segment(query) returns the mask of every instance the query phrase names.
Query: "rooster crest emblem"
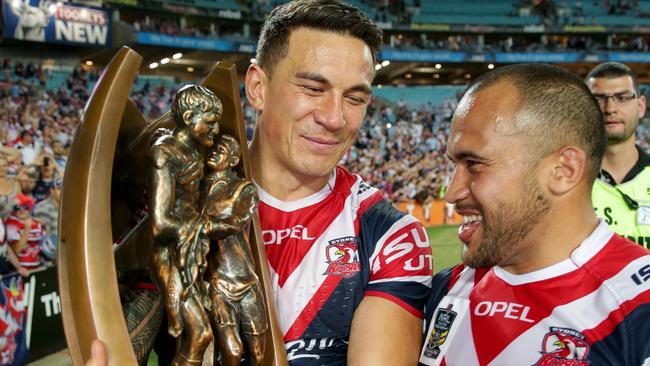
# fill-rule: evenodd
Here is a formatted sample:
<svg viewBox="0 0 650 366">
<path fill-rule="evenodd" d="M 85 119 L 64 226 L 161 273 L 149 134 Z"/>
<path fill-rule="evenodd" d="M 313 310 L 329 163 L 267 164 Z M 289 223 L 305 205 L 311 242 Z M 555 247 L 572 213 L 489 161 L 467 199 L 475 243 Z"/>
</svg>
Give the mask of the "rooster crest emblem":
<svg viewBox="0 0 650 366">
<path fill-rule="evenodd" d="M 544 337 L 543 344 L 542 356 L 535 365 L 546 366 L 585 366 L 591 364 L 587 360 L 587 355 L 589 351 L 589 346 L 584 335 L 576 330 L 565 328 L 555 327 L 551 327 L 549 333 Z"/>
<path fill-rule="evenodd" d="M 328 266 L 325 272 L 326 275 L 331 275 L 342 276 L 348 278 L 360 270 L 360 265 L 358 255 L 356 239 L 355 237 L 345 237 L 332 240 L 329 241 L 326 250 L 326 254 Z"/>
</svg>

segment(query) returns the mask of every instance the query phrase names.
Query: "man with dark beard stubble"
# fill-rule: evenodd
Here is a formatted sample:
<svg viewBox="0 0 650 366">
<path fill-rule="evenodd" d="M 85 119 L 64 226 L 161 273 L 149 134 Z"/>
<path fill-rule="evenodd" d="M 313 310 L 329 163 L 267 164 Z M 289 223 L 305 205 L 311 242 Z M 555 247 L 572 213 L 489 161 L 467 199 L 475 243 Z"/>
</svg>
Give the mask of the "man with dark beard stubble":
<svg viewBox="0 0 650 366">
<path fill-rule="evenodd" d="M 605 222 L 596 217 L 591 201 L 591 187 L 597 176 L 606 146 L 603 118 L 596 101 L 582 81 L 567 71 L 547 65 L 520 64 L 497 69 L 479 78 L 465 93 L 452 120 L 447 154 L 457 164 L 445 198 L 464 217 L 458 235 L 463 243 L 463 264 L 436 274 L 426 308 L 424 341 L 419 362 L 425 365 L 650 365 L 650 253 L 609 230 Z"/>
</svg>

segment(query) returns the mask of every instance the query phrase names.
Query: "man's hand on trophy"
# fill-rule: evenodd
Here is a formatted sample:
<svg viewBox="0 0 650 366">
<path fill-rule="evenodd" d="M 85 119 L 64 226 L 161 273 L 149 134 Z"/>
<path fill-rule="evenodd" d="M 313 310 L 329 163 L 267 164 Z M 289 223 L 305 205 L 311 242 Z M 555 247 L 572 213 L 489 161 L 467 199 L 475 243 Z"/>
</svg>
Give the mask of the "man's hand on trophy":
<svg viewBox="0 0 650 366">
<path fill-rule="evenodd" d="M 108 366 L 108 356 L 106 348 L 103 343 L 99 340 L 95 339 L 92 343 L 91 350 L 91 358 L 86 362 L 84 366 Z"/>
</svg>

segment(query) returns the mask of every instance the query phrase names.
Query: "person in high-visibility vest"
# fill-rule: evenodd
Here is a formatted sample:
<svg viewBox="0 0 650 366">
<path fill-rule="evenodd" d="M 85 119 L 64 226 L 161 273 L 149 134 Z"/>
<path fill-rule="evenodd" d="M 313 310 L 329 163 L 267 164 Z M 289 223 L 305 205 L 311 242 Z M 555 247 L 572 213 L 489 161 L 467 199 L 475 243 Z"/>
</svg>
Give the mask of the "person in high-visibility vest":
<svg viewBox="0 0 650 366">
<path fill-rule="evenodd" d="M 597 215 L 603 218 L 611 229 L 645 247 L 650 249 L 650 155 L 637 145 L 635 133 L 640 119 L 644 116 L 646 108 L 646 97 L 640 93 L 638 81 L 634 72 L 626 65 L 614 62 L 607 62 L 597 66 L 589 72 L 585 81 L 596 99 L 604 116 L 608 145 L 598 178 L 594 184 L 592 192 L 592 199 Z"/>
</svg>

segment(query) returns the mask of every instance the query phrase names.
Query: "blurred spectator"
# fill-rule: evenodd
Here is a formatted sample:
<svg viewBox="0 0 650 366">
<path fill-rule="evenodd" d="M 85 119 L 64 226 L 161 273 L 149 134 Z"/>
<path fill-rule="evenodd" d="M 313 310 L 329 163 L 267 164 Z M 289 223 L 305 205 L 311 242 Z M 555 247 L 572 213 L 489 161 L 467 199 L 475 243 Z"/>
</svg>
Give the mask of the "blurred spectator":
<svg viewBox="0 0 650 366">
<path fill-rule="evenodd" d="M 56 173 L 58 168 L 56 165 L 51 156 L 46 155 L 41 157 L 38 166 L 39 172 L 39 176 L 35 184 L 32 194 L 36 202 L 42 201 L 49 196 L 50 190 L 54 183 L 55 175 L 55 171 Z"/>
<path fill-rule="evenodd" d="M 63 142 L 57 139 L 54 139 L 51 146 L 52 152 L 56 165 L 62 177 L 67 163 L 67 153 L 64 146 Z"/>
<path fill-rule="evenodd" d="M 17 178 L 18 182 L 19 182 L 22 194 L 30 197 L 34 200 L 33 193 L 36 186 L 36 181 L 38 178 L 38 172 L 36 171 L 36 167 L 32 165 L 33 166 L 24 167 L 18 175 Z"/>
<path fill-rule="evenodd" d="M 12 211 L 14 202 L 17 194 L 21 193 L 20 187 L 17 181 L 8 175 L 8 159 L 4 156 L 0 156 L 0 220 L 6 219 Z"/>
<path fill-rule="evenodd" d="M 29 165 L 33 164 L 36 158 L 40 153 L 41 146 L 34 141 L 33 136 L 33 132 L 30 130 L 23 130 L 20 135 L 20 140 L 14 144 L 14 147 L 20 151 L 22 156 L 22 161 L 25 165 Z"/>
<path fill-rule="evenodd" d="M 41 248 L 43 256 L 49 260 L 54 260 L 56 253 L 56 247 L 58 244 L 58 218 L 62 180 L 61 178 L 55 178 L 50 188 L 49 194 L 47 198 L 35 204 L 33 216 L 43 224 L 49 239 L 48 241 L 54 246 L 48 247 L 46 246 Z"/>
<path fill-rule="evenodd" d="M 40 249 L 44 242 L 48 240 L 43 226 L 39 221 L 32 218 L 32 211 L 34 207 L 34 201 L 31 197 L 20 194 L 17 197 L 17 202 L 14 207 L 13 213 L 6 221 L 6 225 L 7 241 L 17 256 L 21 266 L 29 270 L 41 266 L 41 251 Z"/>
<path fill-rule="evenodd" d="M 6 240 L 6 230 L 5 225 L 3 220 L 0 220 L 0 278 L 5 275 L 17 272 L 23 277 L 27 277 L 29 275 L 29 271 L 21 265 L 17 257 L 12 248 L 10 248 Z"/>
</svg>

